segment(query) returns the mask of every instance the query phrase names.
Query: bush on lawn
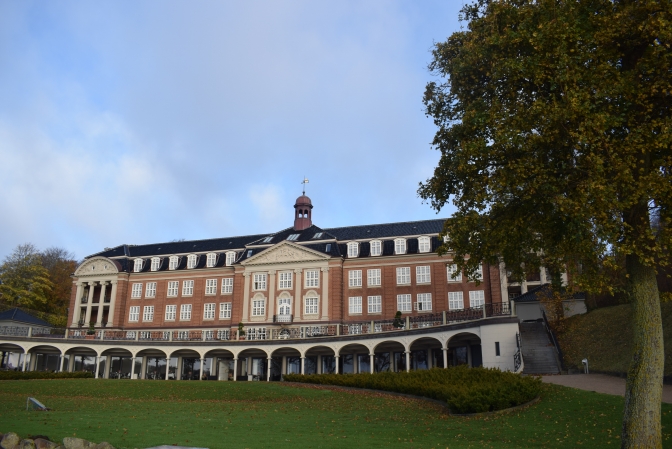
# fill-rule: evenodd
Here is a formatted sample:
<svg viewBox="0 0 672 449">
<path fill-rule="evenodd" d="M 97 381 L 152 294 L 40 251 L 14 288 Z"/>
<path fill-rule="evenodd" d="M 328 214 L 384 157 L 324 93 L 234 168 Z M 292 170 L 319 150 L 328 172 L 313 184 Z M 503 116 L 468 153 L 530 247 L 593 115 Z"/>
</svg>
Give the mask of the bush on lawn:
<svg viewBox="0 0 672 449">
<path fill-rule="evenodd" d="M 485 368 L 470 368 L 465 365 L 446 369 L 436 368 L 428 370 L 405 372 L 384 372 L 380 373 L 300 375 L 296 374 L 284 375 L 284 381 L 363 388 L 395 392 L 425 397 L 446 402 L 452 413 L 476 413 L 500 410 L 524 404 L 539 396 L 541 388 L 541 379 Z"/>
<path fill-rule="evenodd" d="M 0 380 L 19 380 L 42 379 L 58 379 L 75 378 L 79 379 L 84 378 L 94 378 L 93 373 L 87 371 L 83 372 L 55 372 L 29 371 L 25 372 L 17 371 L 0 371 Z"/>
</svg>

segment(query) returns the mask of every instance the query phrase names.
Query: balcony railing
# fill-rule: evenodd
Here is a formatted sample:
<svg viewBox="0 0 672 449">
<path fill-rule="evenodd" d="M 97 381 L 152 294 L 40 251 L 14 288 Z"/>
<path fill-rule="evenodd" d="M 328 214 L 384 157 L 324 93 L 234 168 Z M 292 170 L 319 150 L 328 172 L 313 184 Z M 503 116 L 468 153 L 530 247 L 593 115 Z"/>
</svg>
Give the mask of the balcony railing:
<svg viewBox="0 0 672 449">
<path fill-rule="evenodd" d="M 273 315 L 273 322 L 276 323 L 292 323 L 293 321 L 293 315 L 283 314 Z"/>
</svg>

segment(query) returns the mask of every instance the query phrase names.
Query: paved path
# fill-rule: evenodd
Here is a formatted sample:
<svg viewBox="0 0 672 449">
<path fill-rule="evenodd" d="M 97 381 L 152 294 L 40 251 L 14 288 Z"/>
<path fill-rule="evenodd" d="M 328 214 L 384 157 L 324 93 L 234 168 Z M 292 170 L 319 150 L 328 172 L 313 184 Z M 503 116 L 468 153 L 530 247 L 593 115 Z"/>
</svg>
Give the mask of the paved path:
<svg viewBox="0 0 672 449">
<path fill-rule="evenodd" d="M 576 374 L 572 375 L 541 376 L 544 383 L 549 383 L 601 393 L 624 396 L 625 392 L 625 379 L 619 377 L 600 374 Z M 667 403 L 672 403 L 672 385 L 663 385 L 663 393 L 662 402 Z"/>
</svg>

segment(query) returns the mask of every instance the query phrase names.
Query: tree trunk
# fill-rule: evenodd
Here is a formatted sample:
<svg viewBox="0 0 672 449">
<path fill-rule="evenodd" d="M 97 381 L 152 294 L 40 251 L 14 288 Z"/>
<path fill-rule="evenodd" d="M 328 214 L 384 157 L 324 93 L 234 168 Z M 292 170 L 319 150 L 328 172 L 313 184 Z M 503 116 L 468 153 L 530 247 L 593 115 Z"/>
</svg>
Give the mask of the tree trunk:
<svg viewBox="0 0 672 449">
<path fill-rule="evenodd" d="M 659 295 L 654 268 L 642 265 L 639 256 L 629 254 L 626 258 L 626 266 L 634 315 L 634 352 L 626 383 L 624 418 L 622 428 L 622 448 L 662 448 L 661 427 L 661 407 L 664 358 L 662 323 Z"/>
</svg>

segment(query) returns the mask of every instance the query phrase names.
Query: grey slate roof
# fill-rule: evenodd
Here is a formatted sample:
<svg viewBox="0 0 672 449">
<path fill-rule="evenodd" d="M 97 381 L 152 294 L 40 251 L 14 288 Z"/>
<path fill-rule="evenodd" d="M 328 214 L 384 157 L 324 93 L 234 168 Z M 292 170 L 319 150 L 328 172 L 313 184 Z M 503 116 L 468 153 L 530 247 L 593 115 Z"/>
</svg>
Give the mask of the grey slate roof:
<svg viewBox="0 0 672 449">
<path fill-rule="evenodd" d="M 34 316 L 29 314 L 18 308 L 14 308 L 0 313 L 0 321 L 13 321 L 40 326 L 50 327 L 51 324 Z"/>
</svg>

